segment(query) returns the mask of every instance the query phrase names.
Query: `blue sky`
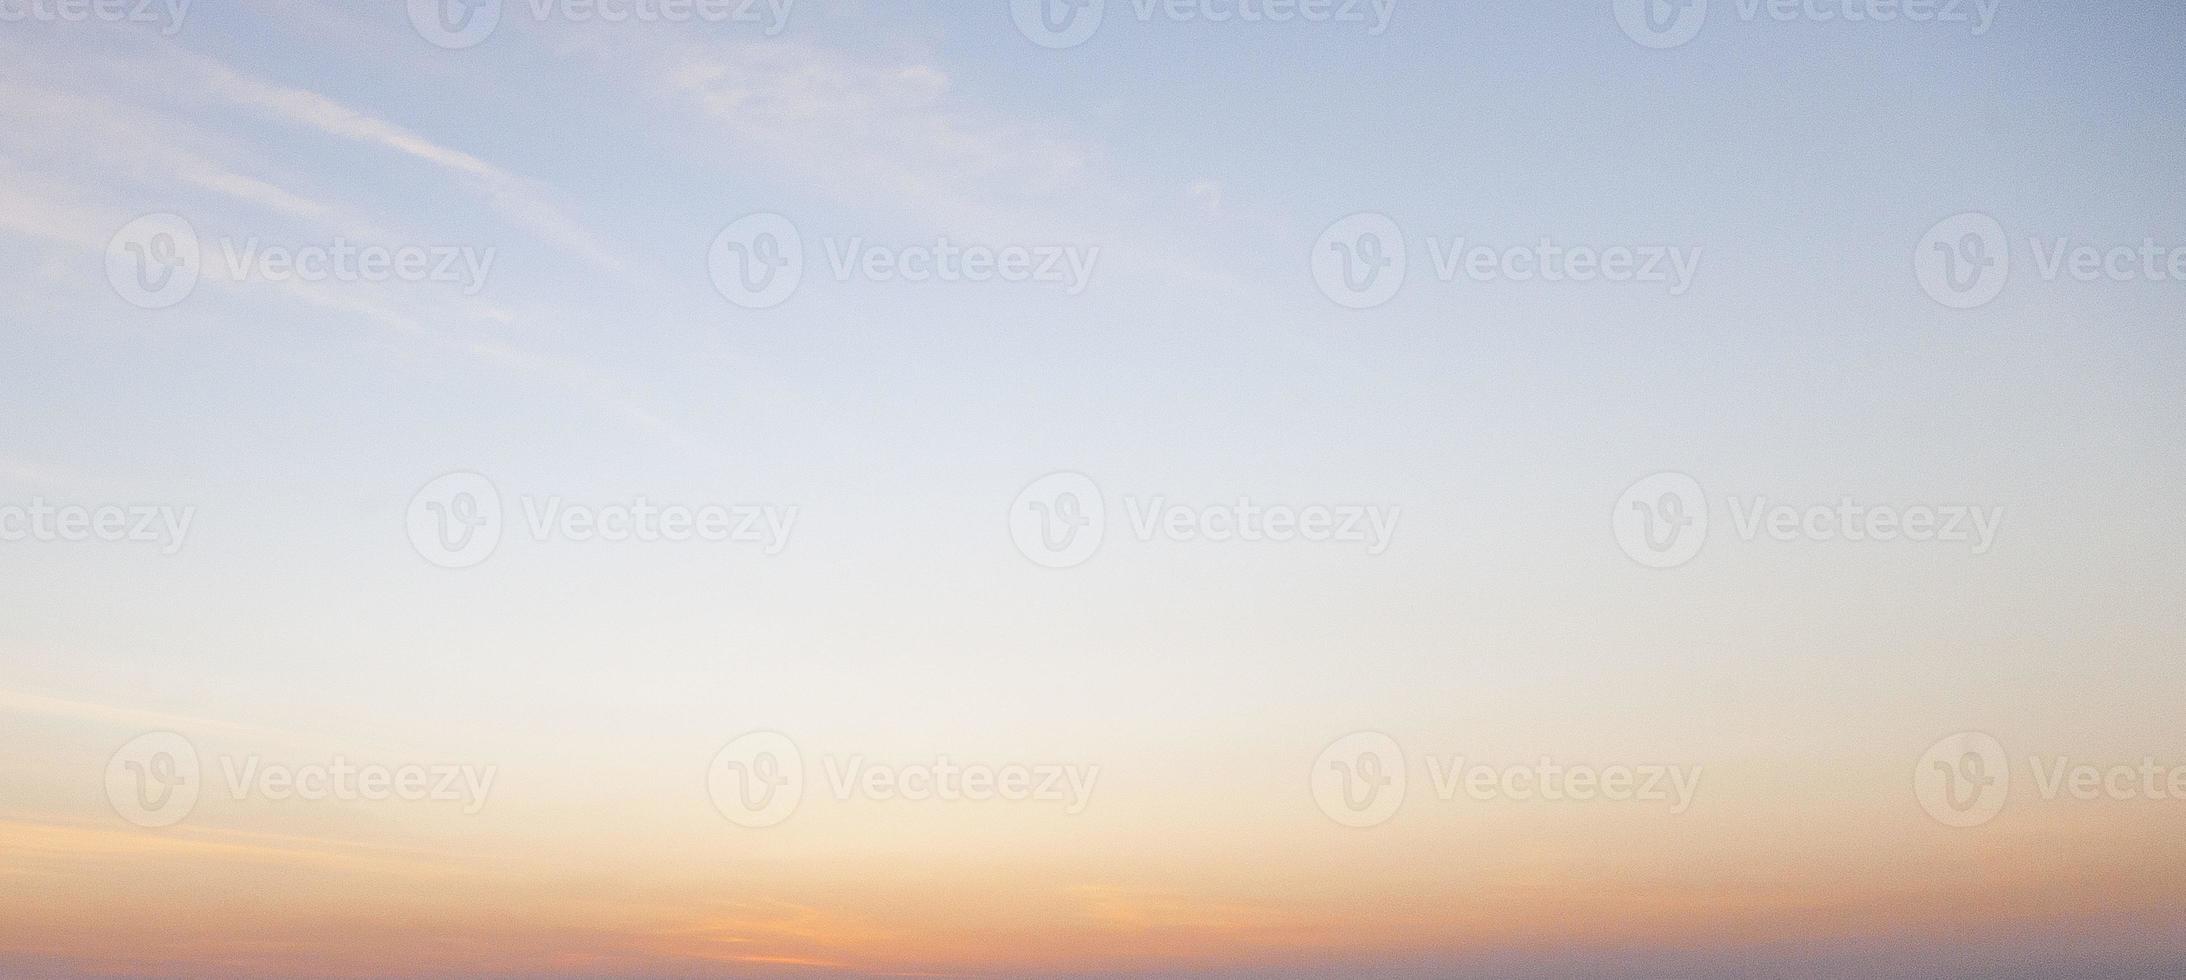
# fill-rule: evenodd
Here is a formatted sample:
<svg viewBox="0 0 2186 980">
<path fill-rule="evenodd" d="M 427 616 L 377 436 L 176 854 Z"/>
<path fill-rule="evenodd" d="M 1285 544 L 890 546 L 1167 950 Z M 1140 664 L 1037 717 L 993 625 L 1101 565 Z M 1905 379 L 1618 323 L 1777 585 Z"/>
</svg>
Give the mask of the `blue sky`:
<svg viewBox="0 0 2186 980">
<path fill-rule="evenodd" d="M 1692 42 L 1657 51 L 1625 34 L 1610 3 L 1405 3 L 1378 35 L 1362 24 L 1142 21 L 1117 0 L 1090 41 L 1053 51 L 1019 33 L 1005 5 L 801 0 L 778 35 L 754 25 L 537 21 L 515 0 L 480 46 L 435 47 L 395 3 L 250 0 L 194 6 L 172 37 L 144 24 L 0 24 L 0 377 L 0 499 L 195 507 L 190 545 L 171 557 L 133 546 L 7 545 L 0 688 L 36 758 L 14 817 L 69 814 L 131 723 L 179 718 L 322 741 L 462 748 L 536 777 L 537 800 L 588 799 L 588 774 L 680 830 L 659 792 L 737 731 L 776 727 L 831 745 L 964 747 L 1107 759 L 1128 801 L 1175 789 L 1132 763 L 1173 757 L 1250 774 L 1185 793 L 1262 805 L 1287 760 L 1361 727 L 1527 753 L 1664 755 L 1718 764 L 1730 802 L 1776 813 L 1779 769 L 1895 804 L 1903 769 L 1941 734 L 1979 727 L 2023 744 L 2175 754 L 2182 437 L 2182 282 L 2045 278 L 2031 242 L 2186 248 L 2186 9 L 2174 3 L 2000 4 L 1992 25 L 1776 21 L 1719 1 Z M 513 539 L 479 569 L 435 568 L 402 530 L 418 489 L 448 472 L 484 473 L 508 499 L 709 501 L 797 508 L 795 541 L 780 552 Z M 1993 552 L 1713 538 L 1702 561 L 1665 575 L 1635 566 L 1609 528 L 1620 492 L 1660 471 L 1688 473 L 1718 499 L 2000 507 L 2009 516 Z M 205 245 L 361 243 L 494 253 L 484 283 L 204 281 L 174 307 L 137 308 L 106 280 L 115 232 L 148 214 L 182 215 Z M 1388 550 L 1128 540 L 1128 503 L 1238 499 L 1402 510 Z M 827 249 L 853 239 L 897 252 L 939 240 L 1098 255 L 1082 293 L 1036 283 L 912 283 L 833 278 Z M 1453 239 L 1501 247 L 1678 248 L 1697 262 L 1691 284 L 1436 280 L 1430 253 Z M 1109 541 L 1085 568 L 1039 569 L 1013 546 L 1008 513 L 1027 484 L 1056 471 L 1087 473 L 1109 497 Z M 759 310 L 731 303 L 710 275 L 709 244 L 752 213 L 784 215 L 804 240 L 805 277 L 787 301 Z M 1956 311 L 1925 292 L 1913 258 L 1931 227 L 1972 211 L 2005 228 L 2014 271 L 1995 301 Z M 1362 211 L 1393 220 L 1411 253 L 1403 289 L 1363 311 L 1334 303 L 1311 270 L 1323 229 Z M 1211 842 L 1248 820 L 1199 807 L 1190 823 Z"/>
</svg>

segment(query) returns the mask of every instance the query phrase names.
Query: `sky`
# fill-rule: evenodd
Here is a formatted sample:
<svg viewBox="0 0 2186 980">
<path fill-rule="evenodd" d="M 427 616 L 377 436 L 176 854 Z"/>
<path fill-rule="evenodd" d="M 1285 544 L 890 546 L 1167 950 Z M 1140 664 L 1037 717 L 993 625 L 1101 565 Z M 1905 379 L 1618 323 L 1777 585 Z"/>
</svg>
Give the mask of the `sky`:
<svg viewBox="0 0 2186 980">
<path fill-rule="evenodd" d="M 7 977 L 851 977 L 2163 977 L 2186 965 L 2186 743 L 2180 740 L 2186 487 L 2186 7 L 2154 2 L 1529 3 L 762 0 L 253 0 L 191 4 L 0 0 L 0 965 Z"/>
</svg>

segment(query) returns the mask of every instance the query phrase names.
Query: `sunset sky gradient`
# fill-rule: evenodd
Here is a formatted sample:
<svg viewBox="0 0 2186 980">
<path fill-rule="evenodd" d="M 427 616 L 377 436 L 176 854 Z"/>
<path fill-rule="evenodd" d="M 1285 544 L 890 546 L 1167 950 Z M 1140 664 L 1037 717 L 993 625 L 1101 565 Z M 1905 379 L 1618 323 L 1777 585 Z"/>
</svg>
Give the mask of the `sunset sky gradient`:
<svg viewBox="0 0 2186 980">
<path fill-rule="evenodd" d="M 1399 3 L 1384 34 L 1345 24 L 1141 21 L 1119 0 L 1093 40 L 1058 51 L 1028 41 L 1001 3 L 799 0 L 787 26 L 543 22 L 515 11 L 476 49 L 432 46 L 393 1 L 204 0 L 170 38 L 143 24 L 0 23 L 0 501 L 194 506 L 188 544 L 0 542 L 0 977 L 1126 977 L 1315 980 L 1344 977 L 2178 977 L 2186 960 L 2186 800 L 2044 799 L 2026 782 L 1985 826 L 1954 829 L 1924 813 L 1911 774 L 1939 738 L 1978 730 L 2026 759 L 2185 766 L 2186 283 L 2043 281 L 2028 254 L 1997 302 L 1953 311 L 1925 295 L 1909 258 L 1938 220 L 1980 210 L 2025 240 L 2186 244 L 2186 5 L 2004 2 L 1986 35 L 1945 24 L 1745 21 L 1725 2 L 1691 44 L 1654 51 L 1624 33 L 1609 3 Z M 787 549 L 507 538 L 478 568 L 435 568 L 404 533 L 413 493 L 448 472 L 487 474 L 504 494 L 796 506 Z M 206 281 L 173 309 L 136 309 L 107 284 L 108 241 L 137 216 L 173 212 L 206 239 L 494 247 L 494 274 L 475 296 L 428 283 Z M 1611 532 L 1620 493 L 1666 470 L 1743 501 L 2002 507 L 1995 547 L 1738 539 L 1723 511 L 1701 559 L 1665 572 L 1639 566 Z M 821 242 L 931 243 L 1099 247 L 1091 288 L 832 280 Z M 1132 539 L 1125 500 L 1203 505 L 1237 500 L 1374 505 L 1402 513 L 1389 547 Z M 1699 248 L 1695 286 L 1434 280 L 1427 239 Z M 830 797 L 825 760 L 910 765 L 939 758 L 1100 768 L 1087 806 Z M 1422 765 L 1454 756 L 1489 764 L 1679 765 L 1702 774 L 1692 804 L 1436 799 Z M 218 760 L 305 764 L 493 766 L 483 804 L 231 797 Z M 1391 303 L 1359 312 L 1329 302 L 1309 270 L 1316 236 L 1354 212 L 1387 214 L 1412 238 L 1412 279 Z M 1031 481 L 1083 472 L 1109 496 L 1108 540 L 1082 568 L 1038 568 L 1012 543 L 1009 509 Z M 707 791 L 710 759 L 748 732 L 784 732 L 813 772 L 794 818 L 759 830 L 725 820 Z M 788 215 L 810 252 L 797 295 L 771 310 L 730 304 L 708 276 L 708 243 L 753 212 Z M 1324 748 L 1362 730 L 1403 745 L 1413 786 L 1393 820 L 1360 830 L 1330 820 L 1309 783 Z M 187 820 L 151 829 L 118 816 L 106 784 L 117 749 L 153 731 L 188 738 L 208 780 Z"/>
</svg>

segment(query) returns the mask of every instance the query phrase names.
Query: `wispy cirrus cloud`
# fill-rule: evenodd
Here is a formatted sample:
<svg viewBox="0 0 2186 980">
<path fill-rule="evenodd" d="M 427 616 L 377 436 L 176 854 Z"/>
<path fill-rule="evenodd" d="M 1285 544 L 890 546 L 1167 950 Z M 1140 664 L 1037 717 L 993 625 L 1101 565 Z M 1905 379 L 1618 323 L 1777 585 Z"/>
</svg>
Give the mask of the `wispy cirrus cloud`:
<svg viewBox="0 0 2186 980">
<path fill-rule="evenodd" d="M 252 77 L 208 56 L 172 47 L 103 49 L 96 57 L 56 58 L 32 45 L 0 44 L 1 52 L 32 69 L 0 80 L 0 118 L 11 125 L 0 136 L 0 158 L 29 173 L 45 162 L 46 176 L 72 185 L 79 200 L 106 197 L 98 180 L 117 180 L 153 188 L 176 183 L 211 191 L 230 200 L 370 239 L 418 238 L 415 232 L 391 233 L 370 217 L 373 210 L 329 195 L 324 178 L 266 158 L 250 136 L 234 133 L 212 114 L 236 109 L 264 121 L 379 150 L 425 165 L 520 228 L 604 271 L 626 274 L 632 264 L 576 219 L 546 185 L 313 90 Z M 96 229 L 16 221 L 23 231 L 80 244 Z M 125 80 L 150 77 L 167 80 L 163 86 L 132 98 Z"/>
<path fill-rule="evenodd" d="M 124 726 L 180 727 L 197 729 L 262 733 L 267 730 L 258 727 L 208 718 L 22 691 L 0 689 L 0 714 L 31 715 Z"/>
<path fill-rule="evenodd" d="M 333 137 L 393 151 L 423 162 L 469 184 L 488 204 L 514 223 L 604 269 L 620 273 L 628 264 L 556 203 L 544 186 L 467 153 L 435 142 L 405 128 L 308 90 L 271 83 L 240 74 L 208 59 L 195 62 L 207 93 L 239 106 Z"/>
<path fill-rule="evenodd" d="M 1028 122 L 1012 121 L 979 111 L 953 96 L 951 76 L 939 66 L 919 61 L 880 61 L 801 42 L 744 43 L 725 50 L 687 47 L 661 65 L 661 90 L 705 114 L 732 142 L 759 151 L 777 167 L 812 175 L 835 194 L 859 204 L 894 204 L 944 218 L 998 220 L 1025 209 L 1048 208 L 1061 195 L 1099 191 L 1094 180 L 1095 147 L 1084 141 Z"/>
<path fill-rule="evenodd" d="M 652 278 L 574 218 L 547 185 L 364 110 L 302 87 L 262 80 L 204 55 L 166 46 L 143 47 L 118 34 L 94 55 L 62 59 L 39 47 L 0 39 L 0 51 L 40 70 L 0 77 L 0 231 L 76 254 L 103 252 L 116 230 L 147 210 L 172 210 L 200 219 L 200 232 L 220 224 L 278 241 L 282 226 L 264 220 L 278 218 L 307 239 L 387 243 L 494 240 L 493 232 L 392 228 L 382 216 L 417 213 L 372 201 L 353 174 L 330 175 L 292 157 L 269 157 L 255 148 L 262 135 L 237 129 L 237 119 L 383 152 L 378 162 L 363 161 L 366 171 L 413 165 L 474 197 L 514 228 L 611 276 L 647 282 Z M 378 325 L 437 347 L 567 388 L 632 425 L 688 446 L 698 441 L 654 409 L 639 405 L 619 384 L 577 358 L 522 349 L 506 330 L 520 320 L 567 316 L 544 297 L 527 295 L 520 310 L 484 297 L 454 296 L 393 283 L 285 280 L 244 284 L 228 281 L 210 247 L 202 289 L 217 291 L 225 304 L 281 301 Z M 50 278 L 52 288 L 97 291 L 98 285 L 67 276 Z M 158 90 L 132 89 L 121 80 L 146 76 L 170 80 Z"/>
<path fill-rule="evenodd" d="M 935 60 L 893 50 L 873 51 L 790 37 L 699 42 L 672 32 L 565 32 L 554 39 L 557 51 L 651 107 L 693 149 L 843 204 L 969 231 L 1056 228 L 1065 221 L 1114 215 L 1114 186 L 1100 143 L 1046 120 L 997 113 L 959 91 L 949 70 Z"/>
</svg>

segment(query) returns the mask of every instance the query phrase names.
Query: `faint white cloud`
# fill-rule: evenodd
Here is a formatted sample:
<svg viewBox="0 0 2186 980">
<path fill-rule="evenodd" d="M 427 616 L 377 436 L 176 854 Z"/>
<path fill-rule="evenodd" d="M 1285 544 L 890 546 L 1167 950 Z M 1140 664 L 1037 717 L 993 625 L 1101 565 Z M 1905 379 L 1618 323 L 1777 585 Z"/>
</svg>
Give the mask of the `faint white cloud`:
<svg viewBox="0 0 2186 980">
<path fill-rule="evenodd" d="M 1097 152 L 1087 143 L 1033 124 L 1011 121 L 971 108 L 955 97 L 949 74 L 932 64 L 881 62 L 804 42 L 776 39 L 723 46 L 672 46 L 639 64 L 652 65 L 654 90 L 676 105 L 701 113 L 717 134 L 777 172 L 790 173 L 844 203 L 906 212 L 945 224 L 1016 225 L 1053 210 L 1059 200 L 1089 201 L 1106 191 L 1092 178 Z"/>
<path fill-rule="evenodd" d="M 1186 194 L 1198 210 L 1209 216 L 1221 215 L 1224 186 L 1219 180 L 1203 179 L 1194 182 L 1187 187 Z"/>
<path fill-rule="evenodd" d="M 488 203 L 506 217 L 551 242 L 608 270 L 623 271 L 626 264 L 552 201 L 542 184 L 509 172 L 468 153 L 445 147 L 413 132 L 310 91 L 278 85 L 247 77 L 209 60 L 196 61 L 207 91 L 236 104 L 339 138 L 373 145 L 410 156 L 470 182 Z"/>
<path fill-rule="evenodd" d="M 74 203 L 56 186 L 0 161 L 0 229 L 19 236 L 57 243 L 87 251 L 103 249 L 112 234 L 127 218 L 121 210 Z"/>
<path fill-rule="evenodd" d="M 416 230 L 389 230 L 374 215 L 390 211 L 317 190 L 330 184 L 322 173 L 298 172 L 227 130 L 216 111 L 234 109 L 309 133 L 387 151 L 444 175 L 522 229 L 602 269 L 628 276 L 631 268 L 567 213 L 538 182 L 311 91 L 252 78 L 209 58 L 170 47 L 107 50 L 92 58 L 58 59 L 49 51 L 0 38 L 0 51 L 34 70 L 0 78 L 0 232 L 59 245 L 78 255 L 103 253 L 114 231 L 148 209 L 183 211 L 206 233 L 222 223 L 191 190 L 361 241 L 422 243 L 437 236 Z M 255 299 L 274 297 L 373 323 L 418 340 L 570 389 L 619 419 L 687 446 L 699 442 L 663 417 L 636 404 L 618 385 L 580 361 L 522 353 L 500 339 L 484 342 L 449 327 L 488 324 L 498 331 L 517 322 L 519 314 L 478 297 L 456 297 L 395 284 L 324 281 L 232 282 L 210 267 L 201 285 L 211 309 L 226 312 Z M 102 300 L 103 285 L 86 284 L 80 276 L 47 277 L 46 286 L 72 293 L 72 308 Z M 121 80 L 151 77 L 174 80 L 155 92 L 131 90 Z M 264 227 L 246 218 L 231 224 Z"/>
<path fill-rule="evenodd" d="M 266 729 L 219 720 L 8 690 L 0 688 L 0 712 L 62 718 L 123 726 L 265 733 Z"/>
<path fill-rule="evenodd" d="M 242 173 L 237 162 L 253 155 L 231 140 L 175 116 L 108 98 L 97 99 L 16 78 L 0 81 L 0 117 L 8 126 L 0 141 L 9 151 L 10 184 L 37 187 L 43 207 L 33 209 L 37 221 L 11 223 L 12 230 L 85 247 L 102 248 L 114 229 L 134 215 L 109 205 L 92 210 L 67 207 L 67 201 L 115 201 L 134 196 L 120 193 L 120 184 L 157 191 L 180 184 L 205 190 L 242 204 L 371 240 L 390 241 L 412 238 L 387 231 L 359 209 L 310 196 L 263 177 Z M 41 164 L 46 177 L 32 174 L 31 167 Z"/>
<path fill-rule="evenodd" d="M 0 455 L 0 484 L 12 484 L 48 492 L 85 492 L 105 494 L 113 490 L 116 485 L 69 466 Z M 5 705 L 8 692 L 0 691 L 0 705 Z"/>
<path fill-rule="evenodd" d="M 594 37 L 571 42 L 605 77 L 619 77 L 659 104 L 673 128 L 691 135 L 741 172 L 822 196 L 866 214 L 900 216 L 955 234 L 995 241 L 1069 242 L 1102 245 L 1102 273 L 1143 282 L 1173 280 L 1247 299 L 1255 296 L 1226 269 L 1226 259 L 1192 250 L 1180 228 L 1174 202 L 1133 193 L 1103 144 L 1041 116 L 1014 118 L 961 91 L 947 70 L 926 58 L 834 48 L 803 40 L 784 38 L 699 46 L 655 37 L 623 37 L 611 42 Z M 1199 208 L 1221 209 L 1221 185 L 1196 191 Z"/>
</svg>

